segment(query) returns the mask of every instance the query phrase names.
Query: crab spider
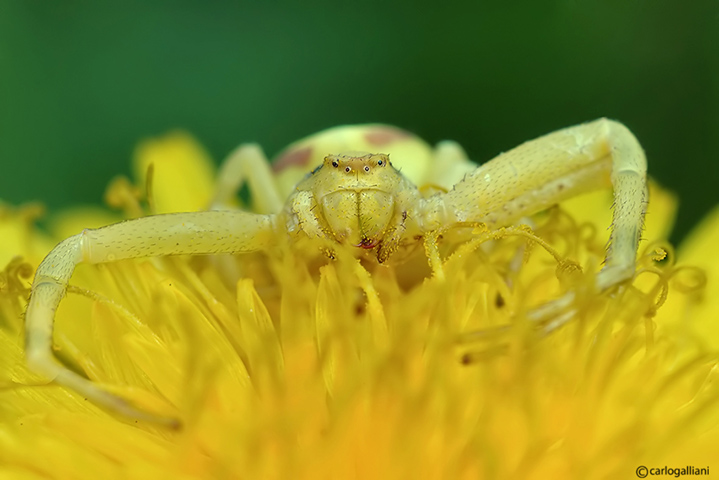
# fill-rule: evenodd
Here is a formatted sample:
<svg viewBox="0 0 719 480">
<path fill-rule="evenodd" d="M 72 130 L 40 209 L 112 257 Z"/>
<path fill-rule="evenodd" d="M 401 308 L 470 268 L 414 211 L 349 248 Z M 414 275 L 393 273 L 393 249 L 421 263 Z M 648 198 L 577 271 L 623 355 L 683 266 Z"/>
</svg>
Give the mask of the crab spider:
<svg viewBox="0 0 719 480">
<path fill-rule="evenodd" d="M 603 270 L 596 276 L 596 290 L 605 290 L 632 277 L 643 221 L 647 194 L 645 154 L 635 137 L 623 124 L 601 118 L 593 122 L 564 129 L 522 144 L 477 168 L 467 161 L 457 144 L 441 143 L 436 150 L 428 178 L 451 187 L 427 196 L 394 167 L 385 153 L 342 153 L 325 155 L 323 161 L 292 188 L 284 205 L 280 191 L 288 176 L 274 175 L 260 149 L 253 145 L 241 146 L 225 164 L 220 175 L 213 206 L 223 205 L 247 179 L 257 213 L 230 210 L 164 214 L 130 220 L 92 230 L 88 229 L 59 243 L 45 258 L 36 271 L 26 317 L 26 354 L 30 369 L 80 393 L 101 406 L 129 417 L 173 425 L 175 420 L 143 412 L 61 365 L 52 353 L 54 315 L 77 264 L 110 262 L 123 259 L 180 254 L 240 253 L 269 249 L 283 236 L 292 240 L 315 238 L 325 243 L 344 244 L 386 262 L 399 249 L 423 239 L 435 276 L 442 277 L 441 264 L 436 248 L 437 233 L 456 224 L 485 224 L 490 227 L 508 225 L 577 194 L 612 185 L 614 192 L 614 213 L 610 242 Z M 310 146 L 331 145 L 338 150 L 357 145 L 349 138 L 360 131 L 372 147 L 408 134 L 390 127 L 337 127 L 296 144 L 274 165 L 280 169 L 310 163 Z M 558 313 L 572 303 L 571 292 L 553 303 L 538 308 L 534 313 L 536 318 Z M 423 152 L 408 152 L 413 162 L 420 162 Z"/>
</svg>

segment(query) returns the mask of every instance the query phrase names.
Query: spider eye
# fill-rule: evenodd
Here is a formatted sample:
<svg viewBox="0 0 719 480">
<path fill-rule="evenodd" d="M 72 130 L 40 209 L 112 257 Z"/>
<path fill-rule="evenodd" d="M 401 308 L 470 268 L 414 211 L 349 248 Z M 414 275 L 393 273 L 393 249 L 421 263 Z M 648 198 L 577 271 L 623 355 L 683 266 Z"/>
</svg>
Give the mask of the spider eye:
<svg viewBox="0 0 719 480">
<path fill-rule="evenodd" d="M 336 168 L 339 165 L 337 161 L 333 160 L 332 162 L 332 166 Z"/>
<path fill-rule="evenodd" d="M 382 166 L 383 165 L 383 161 L 382 160 L 378 160 L 378 166 Z"/>
<path fill-rule="evenodd" d="M 364 169 L 365 172 L 369 172 L 370 171 L 370 167 L 369 166 L 365 166 Z"/>
<path fill-rule="evenodd" d="M 351 169 L 348 165 L 345 169 L 345 170 L 348 174 L 351 170 Z"/>
</svg>

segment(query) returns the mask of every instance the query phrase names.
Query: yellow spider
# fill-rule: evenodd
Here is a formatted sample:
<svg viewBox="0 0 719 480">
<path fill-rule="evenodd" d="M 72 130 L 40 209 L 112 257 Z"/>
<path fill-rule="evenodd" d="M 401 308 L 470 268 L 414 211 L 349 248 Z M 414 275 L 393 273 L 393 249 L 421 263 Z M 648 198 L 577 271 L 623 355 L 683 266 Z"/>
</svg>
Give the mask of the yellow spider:
<svg viewBox="0 0 719 480">
<path fill-rule="evenodd" d="M 614 213 L 611 236 L 604 267 L 596 277 L 596 290 L 603 291 L 633 277 L 647 196 L 645 154 L 634 136 L 624 125 L 604 119 L 564 129 L 523 144 L 478 167 L 467 160 L 458 144 L 443 142 L 430 154 L 410 141 L 400 160 L 385 153 L 336 152 L 360 148 L 388 151 L 394 141 L 411 135 L 401 130 L 384 126 L 336 127 L 292 145 L 271 167 L 259 148 L 253 145 L 240 146 L 227 160 L 219 177 L 213 209 L 227 204 L 244 181 L 248 181 L 256 213 L 228 210 L 164 214 L 130 220 L 96 229 L 88 229 L 59 243 L 38 266 L 26 315 L 26 357 L 31 369 L 111 410 L 139 420 L 164 421 L 156 416 L 142 411 L 63 366 L 54 356 L 52 348 L 54 316 L 77 263 L 94 264 L 132 258 L 181 254 L 240 253 L 271 249 L 281 240 L 302 241 L 317 239 L 331 256 L 338 243 L 350 246 L 357 255 L 374 256 L 379 263 L 388 261 L 397 251 L 423 241 L 434 275 L 442 279 L 442 265 L 436 243 L 439 234 L 454 226 L 485 224 L 489 229 L 509 225 L 577 194 L 612 185 L 614 192 Z M 545 327 L 548 332 L 571 317 L 572 291 L 530 313 L 530 318 L 554 319 Z M 437 185 L 422 192 L 396 168 L 400 162 L 404 172 L 425 171 L 422 183 Z M 312 171 L 295 185 L 294 172 L 316 166 Z M 290 191 L 284 204 L 281 200 L 283 189 Z"/>
</svg>

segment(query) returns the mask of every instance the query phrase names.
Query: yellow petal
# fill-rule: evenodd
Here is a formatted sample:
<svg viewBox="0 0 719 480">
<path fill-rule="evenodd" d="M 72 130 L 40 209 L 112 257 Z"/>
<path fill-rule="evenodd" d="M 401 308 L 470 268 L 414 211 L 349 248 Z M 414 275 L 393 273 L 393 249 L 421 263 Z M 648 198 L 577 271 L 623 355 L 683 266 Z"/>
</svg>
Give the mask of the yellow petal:
<svg viewBox="0 0 719 480">
<path fill-rule="evenodd" d="M 0 202 L 0 269 L 4 268 L 14 257 L 21 256 L 35 266 L 54 245 L 54 241 L 47 236 L 40 233 L 32 223 L 43 213 L 43 207 L 38 204 L 30 204 L 19 207 L 11 207 Z"/>
<path fill-rule="evenodd" d="M 158 138 L 146 140 L 138 145 L 133 160 L 133 171 L 143 190 L 146 189 L 146 180 L 148 168 L 151 164 L 154 170 L 152 188 L 156 213 L 183 212 L 197 211 L 208 208 L 213 192 L 215 167 L 209 156 L 197 141 L 185 132 L 174 132 Z"/>
<path fill-rule="evenodd" d="M 52 232 L 54 237 L 58 239 L 63 239 L 82 232 L 85 228 L 97 228 L 121 221 L 122 219 L 120 216 L 107 210 L 107 209 L 95 206 L 85 206 L 67 209 L 53 216 L 49 224 L 49 228 Z"/>
<path fill-rule="evenodd" d="M 665 307 L 659 311 L 663 324 L 677 335 L 689 336 L 695 341 L 699 341 L 708 349 L 719 350 L 719 296 L 715 293 L 719 291 L 719 256 L 716 251 L 719 246 L 719 207 L 715 207 L 690 234 L 682 244 L 677 254 L 677 263 L 680 268 L 673 280 L 675 288 L 690 288 L 693 292 L 689 295 L 682 295 L 675 291 L 671 291 Z M 705 283 L 704 288 L 697 288 Z"/>
</svg>

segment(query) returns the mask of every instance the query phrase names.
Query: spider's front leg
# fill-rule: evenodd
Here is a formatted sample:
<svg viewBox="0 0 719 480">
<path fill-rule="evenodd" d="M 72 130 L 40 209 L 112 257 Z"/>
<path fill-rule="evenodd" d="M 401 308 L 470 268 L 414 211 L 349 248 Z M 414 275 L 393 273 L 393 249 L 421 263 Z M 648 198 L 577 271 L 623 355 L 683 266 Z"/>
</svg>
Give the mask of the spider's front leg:
<svg viewBox="0 0 719 480">
<path fill-rule="evenodd" d="M 523 144 L 495 158 L 468 175 L 449 192 L 434 198 L 437 226 L 462 222 L 481 222 L 494 227 L 508 225 L 569 198 L 589 191 L 612 186 L 614 193 L 614 208 L 610 239 L 604 267 L 597 277 L 596 286 L 600 292 L 633 277 L 637 250 L 642 229 L 647 197 L 646 172 L 646 159 L 642 148 L 634 136 L 624 125 L 611 120 L 600 119 L 592 122 L 560 130 Z"/>
<path fill-rule="evenodd" d="M 236 211 L 165 214 L 130 220 L 98 229 L 86 230 L 61 242 L 45 258 L 36 271 L 26 316 L 26 353 L 29 366 L 32 370 L 78 392 L 99 405 L 129 417 L 170 425 L 177 425 L 177 420 L 154 415 L 137 409 L 121 398 L 103 390 L 89 380 L 71 371 L 58 362 L 52 353 L 52 342 L 55 311 L 66 292 L 68 283 L 77 264 L 82 263 L 102 263 L 131 258 L 184 254 L 204 254 L 248 252 L 264 249 L 274 241 L 275 217 L 271 215 L 259 215 Z"/>
</svg>

